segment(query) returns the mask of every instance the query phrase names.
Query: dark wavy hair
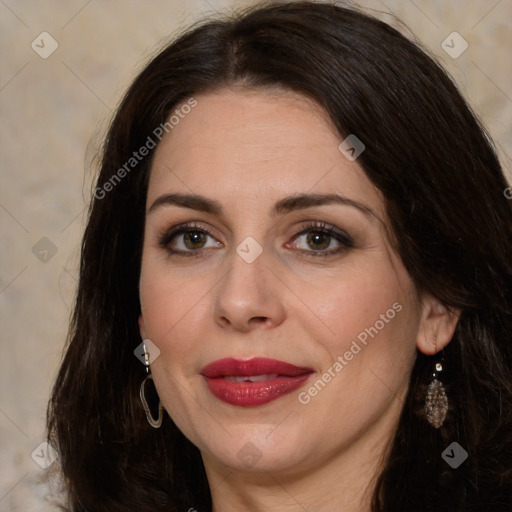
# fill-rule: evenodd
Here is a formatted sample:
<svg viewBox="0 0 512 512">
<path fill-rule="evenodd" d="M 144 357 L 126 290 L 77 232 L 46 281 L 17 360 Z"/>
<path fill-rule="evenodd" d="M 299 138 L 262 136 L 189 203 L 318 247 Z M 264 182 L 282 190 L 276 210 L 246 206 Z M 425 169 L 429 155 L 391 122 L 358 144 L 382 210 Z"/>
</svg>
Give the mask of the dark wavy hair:
<svg viewBox="0 0 512 512">
<path fill-rule="evenodd" d="M 383 194 L 397 252 L 419 291 L 426 291 L 460 314 L 455 334 L 445 350 L 443 378 L 450 404 L 445 424 L 436 430 L 425 421 L 423 408 L 432 358 L 418 351 L 405 404 L 385 464 L 373 494 L 372 511 L 390 512 L 463 511 L 495 512 L 512 510 L 512 202 L 503 196 L 507 184 L 490 138 L 444 70 L 419 46 L 388 25 L 353 8 L 326 3 L 300 1 L 268 4 L 195 25 L 157 54 L 136 78 L 117 110 L 104 144 L 97 187 L 109 192 L 93 197 L 82 245 L 79 282 L 67 347 L 48 407 L 48 438 L 57 450 L 70 511 L 91 512 L 211 510 L 211 497 L 200 453 L 166 415 L 159 431 L 148 426 L 139 398 L 139 387 L 146 370 L 133 354 L 141 340 L 137 321 L 140 311 L 138 284 L 140 271 L 147 186 L 154 149 L 114 186 L 104 187 L 177 107 L 195 95 L 223 89 L 285 88 L 311 98 L 324 108 L 342 137 L 355 133 L 367 147 L 357 160 L 370 180 Z M 440 455 L 454 440 L 468 452 L 468 459 L 453 470 Z"/>
</svg>

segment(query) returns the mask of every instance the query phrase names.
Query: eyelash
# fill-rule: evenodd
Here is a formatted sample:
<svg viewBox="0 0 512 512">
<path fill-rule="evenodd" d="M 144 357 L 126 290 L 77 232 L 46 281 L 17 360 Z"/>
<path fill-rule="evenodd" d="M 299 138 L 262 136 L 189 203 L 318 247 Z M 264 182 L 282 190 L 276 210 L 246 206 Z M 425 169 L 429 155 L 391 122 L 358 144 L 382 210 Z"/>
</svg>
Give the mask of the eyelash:
<svg viewBox="0 0 512 512">
<path fill-rule="evenodd" d="M 292 241 L 310 232 L 323 234 L 335 239 L 342 246 L 332 250 L 327 251 L 323 250 L 317 251 L 311 250 L 311 251 L 300 249 L 298 250 L 304 253 L 310 253 L 309 256 L 316 258 L 326 257 L 335 255 L 347 249 L 354 247 L 354 242 L 346 233 L 336 230 L 333 226 L 329 225 L 322 221 L 311 221 L 306 223 L 302 229 L 293 236 Z M 180 235 L 191 232 L 196 233 L 198 232 L 212 237 L 211 233 L 196 223 L 187 223 L 170 230 L 164 230 L 159 237 L 159 246 L 163 248 L 169 253 L 173 255 L 188 257 L 201 257 L 203 249 L 189 250 L 186 251 L 171 249 L 169 245 L 173 239 Z"/>
</svg>

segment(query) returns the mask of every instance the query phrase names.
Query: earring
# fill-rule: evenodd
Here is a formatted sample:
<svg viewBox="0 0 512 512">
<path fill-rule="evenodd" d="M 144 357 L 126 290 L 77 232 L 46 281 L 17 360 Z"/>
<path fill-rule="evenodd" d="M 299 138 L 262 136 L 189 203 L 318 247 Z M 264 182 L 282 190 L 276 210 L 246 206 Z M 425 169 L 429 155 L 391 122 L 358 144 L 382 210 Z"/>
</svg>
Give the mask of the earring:
<svg viewBox="0 0 512 512">
<path fill-rule="evenodd" d="M 154 381 L 151 373 L 149 373 L 149 367 L 150 363 L 149 354 L 147 351 L 145 343 L 143 344 L 144 354 L 144 363 L 146 367 L 147 376 L 145 377 L 140 386 L 140 397 L 148 423 L 154 428 L 156 429 L 161 427 L 163 418 L 163 407 L 161 402 L 159 398 L 158 405 L 158 418 L 155 420 L 152 415 L 150 408 L 145 396 L 145 385 L 148 380 Z"/>
<path fill-rule="evenodd" d="M 439 373 L 443 371 L 442 360 L 442 356 L 439 357 L 441 358 L 434 362 L 434 366 L 431 376 L 431 381 L 427 389 L 425 404 L 425 411 L 428 422 L 435 428 L 437 429 L 441 427 L 445 421 L 448 409 L 448 400 L 444 386 L 442 382 L 438 378 Z M 436 334 L 434 344 L 434 348 L 437 353 L 437 332 Z"/>
</svg>

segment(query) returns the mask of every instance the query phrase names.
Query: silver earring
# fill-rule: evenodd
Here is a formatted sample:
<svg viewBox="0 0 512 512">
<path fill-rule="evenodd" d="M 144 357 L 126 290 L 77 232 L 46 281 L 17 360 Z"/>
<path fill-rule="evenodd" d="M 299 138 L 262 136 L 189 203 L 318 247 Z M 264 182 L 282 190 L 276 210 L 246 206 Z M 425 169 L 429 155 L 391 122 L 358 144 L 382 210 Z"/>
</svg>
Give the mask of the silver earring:
<svg viewBox="0 0 512 512">
<path fill-rule="evenodd" d="M 439 374 L 443 369 L 441 359 L 435 362 L 431 377 L 431 381 L 427 389 L 425 404 L 425 411 L 428 422 L 436 429 L 441 427 L 446 419 L 448 408 L 448 398 L 443 383 L 437 378 Z M 434 344 L 435 350 L 437 349 L 435 340 Z"/>
<path fill-rule="evenodd" d="M 161 402 L 159 398 L 158 405 L 158 418 L 156 419 L 153 418 L 150 408 L 145 396 L 145 385 L 148 380 L 154 381 L 151 373 L 149 373 L 149 366 L 150 362 L 149 357 L 145 344 L 143 345 L 144 351 L 144 357 L 147 375 L 142 382 L 140 386 L 140 397 L 148 423 L 154 428 L 156 429 L 161 427 L 163 418 L 163 407 Z"/>
</svg>

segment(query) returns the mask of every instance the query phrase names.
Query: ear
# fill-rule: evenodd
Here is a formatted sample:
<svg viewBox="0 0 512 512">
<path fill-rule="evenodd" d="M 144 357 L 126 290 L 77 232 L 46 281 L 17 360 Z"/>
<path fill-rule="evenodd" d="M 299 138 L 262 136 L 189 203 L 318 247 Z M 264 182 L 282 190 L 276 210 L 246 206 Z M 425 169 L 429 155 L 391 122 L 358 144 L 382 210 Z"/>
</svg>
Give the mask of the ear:
<svg viewBox="0 0 512 512">
<path fill-rule="evenodd" d="M 460 314 L 460 310 L 453 309 L 449 308 L 443 304 L 436 298 L 429 294 L 423 294 L 421 298 L 421 316 L 417 339 L 417 347 L 424 355 L 433 355 L 446 347 L 451 340 L 455 331 Z"/>
<path fill-rule="evenodd" d="M 140 314 L 138 319 L 139 329 L 140 335 L 143 340 L 146 339 L 145 332 L 145 327 L 143 318 L 142 314 Z"/>
</svg>

